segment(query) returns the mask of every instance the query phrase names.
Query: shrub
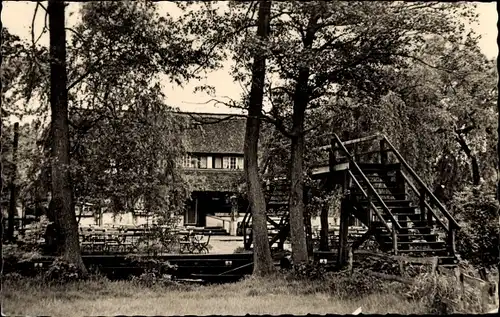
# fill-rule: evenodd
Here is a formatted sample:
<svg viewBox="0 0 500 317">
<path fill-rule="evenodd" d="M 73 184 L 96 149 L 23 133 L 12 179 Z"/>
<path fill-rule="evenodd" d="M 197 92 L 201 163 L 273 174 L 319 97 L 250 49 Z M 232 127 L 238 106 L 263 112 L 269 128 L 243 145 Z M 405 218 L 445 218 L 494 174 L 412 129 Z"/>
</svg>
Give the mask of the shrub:
<svg viewBox="0 0 500 317">
<path fill-rule="evenodd" d="M 434 314 L 474 313 L 481 313 L 481 297 L 479 290 L 467 289 L 463 292 L 456 278 L 452 276 L 424 274 L 415 280 L 415 283 L 407 288 L 406 295 L 410 300 L 417 301 L 426 307 L 429 313 Z"/>
<path fill-rule="evenodd" d="M 328 290 L 333 296 L 345 299 L 358 299 L 366 295 L 380 292 L 390 289 L 383 284 L 393 284 L 393 283 L 381 281 L 380 279 L 371 275 L 364 273 L 363 270 L 355 270 L 351 275 L 346 271 L 336 272 L 332 272 L 327 275 L 325 279 L 328 286 Z"/>
<path fill-rule="evenodd" d="M 137 256 L 132 255 L 125 258 L 130 261 L 131 265 L 139 267 L 145 268 L 145 270 L 149 272 L 153 272 L 160 275 L 167 274 L 172 274 L 177 269 L 177 265 L 173 265 L 169 262 L 153 258 L 144 258 Z"/>
<path fill-rule="evenodd" d="M 323 265 L 313 262 L 312 263 L 302 264 L 303 263 L 297 264 L 292 264 L 292 273 L 294 277 L 299 279 L 316 280 L 321 280 L 325 277 L 326 271 Z"/>
<path fill-rule="evenodd" d="M 457 250 L 461 257 L 476 266 L 492 267 L 497 265 L 498 261 L 499 253 L 498 245 L 499 241 L 499 226 L 497 213 L 499 208 L 498 203 L 493 195 L 484 194 L 488 192 L 494 193 L 494 189 L 484 186 L 473 188 L 467 188 L 463 191 L 456 194 L 453 199 L 452 204 L 452 212 L 463 227 L 457 233 Z"/>
<path fill-rule="evenodd" d="M 11 245 L 4 245 L 2 251 L 3 260 L 4 264 L 4 272 L 8 273 L 11 272 L 15 272 L 19 273 L 23 275 L 33 275 L 32 269 L 30 265 L 24 265 L 33 260 L 41 257 L 40 249 L 34 249 L 30 251 L 25 250 L 17 245 Z"/>
<path fill-rule="evenodd" d="M 38 222 L 34 222 L 30 225 L 29 229 L 26 230 L 24 234 L 17 237 L 17 243 L 20 248 L 25 251 L 33 251 L 40 252 L 42 246 L 42 242 L 44 242 L 45 232 L 47 227 L 50 223 L 46 216 L 41 216 Z"/>
<path fill-rule="evenodd" d="M 63 260 L 57 257 L 54 262 L 49 266 L 48 270 L 45 275 L 46 281 L 53 281 L 63 283 L 71 282 L 85 279 L 83 275 L 79 268 L 74 264 Z"/>
</svg>

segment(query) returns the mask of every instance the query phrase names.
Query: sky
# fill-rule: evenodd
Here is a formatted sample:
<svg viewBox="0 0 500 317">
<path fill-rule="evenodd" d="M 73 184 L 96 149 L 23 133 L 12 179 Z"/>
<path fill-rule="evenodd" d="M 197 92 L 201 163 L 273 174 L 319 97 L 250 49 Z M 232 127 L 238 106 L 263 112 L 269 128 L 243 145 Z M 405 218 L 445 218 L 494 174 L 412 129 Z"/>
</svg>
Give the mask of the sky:
<svg viewBox="0 0 500 317">
<path fill-rule="evenodd" d="M 167 81 L 163 82 L 167 104 L 177 107 L 183 111 L 225 113 L 240 113 L 240 110 L 232 109 L 222 105 L 216 105 L 208 100 L 214 98 L 204 93 L 194 93 L 193 89 L 198 85 L 208 83 L 216 87 L 216 98 L 223 100 L 225 96 L 235 99 L 239 99 L 242 89 L 239 83 L 235 82 L 229 74 L 229 65 L 225 68 L 208 74 L 204 80 L 200 82 L 192 81 L 180 87 Z M 3 8 L 1 16 L 3 24 L 10 32 L 17 35 L 31 42 L 31 29 L 33 14 L 36 6 L 36 2 L 20 1 L 3 1 Z M 498 54 L 497 35 L 497 11 L 495 2 L 483 3 L 475 2 L 478 7 L 479 23 L 470 27 L 477 33 L 481 35 L 480 46 L 484 54 L 489 58 L 496 58 Z M 78 3 L 70 3 L 66 12 L 66 22 L 68 26 L 74 25 L 78 20 Z M 43 30 L 45 12 L 39 8 L 34 24 L 35 38 Z M 159 3 L 161 13 L 169 11 L 173 15 L 172 10 L 179 11 L 172 3 Z M 39 44 L 48 45 L 49 39 L 47 33 L 41 37 Z M 42 2 L 45 6 L 47 2 Z"/>
</svg>

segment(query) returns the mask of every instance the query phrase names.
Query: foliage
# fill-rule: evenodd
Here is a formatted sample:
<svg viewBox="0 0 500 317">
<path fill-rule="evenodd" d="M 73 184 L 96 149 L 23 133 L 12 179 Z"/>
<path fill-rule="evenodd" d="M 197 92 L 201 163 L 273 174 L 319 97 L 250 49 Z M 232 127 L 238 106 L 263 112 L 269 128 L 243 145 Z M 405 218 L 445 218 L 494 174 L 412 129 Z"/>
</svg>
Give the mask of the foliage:
<svg viewBox="0 0 500 317">
<path fill-rule="evenodd" d="M 325 276 L 326 271 L 323 265 L 316 263 L 297 263 L 299 264 L 294 264 L 292 267 L 293 273 L 292 273 L 295 277 L 300 279 L 315 280 L 319 280 L 324 279 L 324 274 Z"/>
<path fill-rule="evenodd" d="M 430 274 L 424 274 L 415 279 L 414 284 L 406 288 L 405 294 L 410 300 L 418 302 L 427 307 L 429 313 L 443 315 L 459 313 L 482 313 L 481 300 L 481 295 L 477 289 L 472 290 L 467 288 L 464 294 L 455 277 L 443 275 L 434 276 Z"/>
<path fill-rule="evenodd" d="M 46 228 L 51 222 L 45 216 L 41 216 L 39 220 L 31 224 L 26 230 L 24 234 L 18 237 L 17 242 L 21 249 L 27 251 L 40 251 L 40 247 L 41 247 L 45 237 Z"/>
<path fill-rule="evenodd" d="M 482 187 L 468 188 L 455 194 L 452 203 L 452 212 L 461 225 L 461 229 L 457 233 L 457 250 L 462 258 L 479 267 L 491 268 L 498 264 L 499 252 L 498 248 L 500 227 L 498 220 L 498 211 L 499 207 L 498 202 L 494 196 L 494 189 L 489 186 L 480 186 Z"/>
<path fill-rule="evenodd" d="M 169 275 L 159 273 L 157 270 L 151 269 L 153 270 L 147 270 L 139 276 L 134 276 L 131 280 L 133 284 L 140 286 L 152 288 L 150 287 L 167 287 L 172 288 L 170 287 L 180 288 L 180 283 L 173 281 Z"/>
<path fill-rule="evenodd" d="M 339 135 L 341 139 L 350 139 L 383 132 L 408 162 L 434 191 L 444 203 L 448 203 L 453 195 L 454 191 L 461 190 L 467 183 L 473 183 L 473 159 L 477 160 L 480 182 L 491 183 L 495 177 L 495 154 L 496 106 L 494 102 L 497 96 L 496 81 L 496 70 L 493 62 L 488 60 L 480 51 L 476 37 L 471 33 L 455 43 L 444 41 L 439 35 L 426 38 L 422 48 L 414 52 L 415 61 L 392 69 L 390 73 L 392 80 L 389 91 L 377 102 L 367 102 L 359 98 L 346 98 L 334 108 L 328 110 L 334 121 L 329 127 Z M 312 146 L 326 144 L 329 140 L 323 137 L 323 144 L 318 144 L 325 130 L 311 133 L 309 142 Z M 310 164 L 318 157 L 318 153 L 311 153 Z"/>
<path fill-rule="evenodd" d="M 76 264 L 68 262 L 60 258 L 56 258 L 52 264 L 50 265 L 48 270 L 45 275 L 46 280 L 54 282 L 63 283 L 73 282 L 84 279 L 84 276 L 81 271 Z"/>
<path fill-rule="evenodd" d="M 193 77 L 190 67 L 194 67 L 197 62 L 196 52 L 191 49 L 190 41 L 180 36 L 171 17 L 159 15 L 155 4 L 143 1 L 127 2 L 99 2 L 87 3 L 81 6 L 81 21 L 68 34 L 68 88 L 69 98 L 71 174 L 73 180 L 75 201 L 93 203 L 97 209 L 119 212 L 147 209 L 150 214 L 181 213 L 187 190 L 177 165 L 177 159 L 182 153 L 182 146 L 179 134 L 185 124 L 175 119 L 172 113 L 174 109 L 164 104 L 161 83 L 163 75 L 178 83 Z M 31 74 L 40 78 L 35 84 L 25 81 L 20 83 L 31 87 L 32 92 L 40 95 L 41 100 L 34 123 L 35 130 L 42 131 L 41 136 L 44 152 L 37 153 L 41 158 L 36 160 L 30 171 L 32 177 L 30 187 L 30 201 L 44 192 L 50 191 L 50 186 L 38 186 L 42 184 L 50 184 L 49 162 L 45 157 L 51 149 L 49 127 L 44 123 L 47 112 L 46 99 L 42 98 L 48 90 L 48 78 L 38 74 Z M 47 60 L 37 57 L 33 63 L 47 67 Z"/>
<path fill-rule="evenodd" d="M 15 244 L 7 244 L 3 246 L 2 253 L 4 262 L 9 265 L 15 268 L 16 264 L 24 262 L 29 262 L 32 260 L 40 258 L 42 255 L 38 249 L 26 250 L 26 249 Z"/>
</svg>

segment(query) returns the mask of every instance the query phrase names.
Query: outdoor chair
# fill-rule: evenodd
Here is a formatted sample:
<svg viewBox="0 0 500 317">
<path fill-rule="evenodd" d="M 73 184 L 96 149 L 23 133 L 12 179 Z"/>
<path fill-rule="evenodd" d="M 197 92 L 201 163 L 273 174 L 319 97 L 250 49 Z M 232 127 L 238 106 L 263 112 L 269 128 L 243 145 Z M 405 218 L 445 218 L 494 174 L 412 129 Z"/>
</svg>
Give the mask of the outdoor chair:
<svg viewBox="0 0 500 317">
<path fill-rule="evenodd" d="M 209 246 L 210 239 L 211 235 L 211 231 L 209 231 L 207 240 L 203 242 L 204 235 L 197 235 L 193 236 L 191 249 L 192 247 L 192 253 L 203 253 L 208 254 L 209 252 L 208 246 Z"/>
<path fill-rule="evenodd" d="M 179 247 L 179 252 L 182 253 L 192 253 L 192 245 L 191 238 L 193 235 L 193 231 L 187 231 L 189 232 L 185 233 L 180 232 Z"/>
</svg>

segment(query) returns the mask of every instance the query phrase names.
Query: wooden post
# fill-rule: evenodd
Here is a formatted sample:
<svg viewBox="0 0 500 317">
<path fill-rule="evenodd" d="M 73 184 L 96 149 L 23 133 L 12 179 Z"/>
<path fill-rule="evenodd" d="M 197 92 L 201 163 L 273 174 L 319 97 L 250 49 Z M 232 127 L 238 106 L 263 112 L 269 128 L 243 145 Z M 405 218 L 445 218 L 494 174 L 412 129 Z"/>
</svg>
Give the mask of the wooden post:
<svg viewBox="0 0 500 317">
<path fill-rule="evenodd" d="M 230 230 L 229 234 L 232 236 L 236 236 L 236 231 L 237 231 L 235 218 L 238 208 L 238 201 L 236 195 L 232 195 L 230 198 L 231 203 L 230 222 Z"/>
<path fill-rule="evenodd" d="M 381 164 L 385 165 L 388 164 L 388 154 L 387 149 L 386 142 L 383 138 L 381 141 L 380 139 L 380 156 Z"/>
<path fill-rule="evenodd" d="M 341 268 L 345 264 L 347 252 L 347 247 L 348 243 L 347 239 L 348 235 L 348 224 L 349 218 L 348 201 L 346 197 L 344 197 L 341 204 L 340 224 L 339 239 L 338 260 L 338 264 Z"/>
<path fill-rule="evenodd" d="M 352 248 L 349 248 L 348 251 L 348 257 L 347 255 L 348 261 L 348 269 L 349 275 L 352 275 L 353 273 L 353 252 Z"/>
<path fill-rule="evenodd" d="M 420 206 L 421 220 L 424 221 L 426 220 L 426 216 L 425 195 L 425 190 L 422 188 L 420 188 L 419 193 Z"/>
<path fill-rule="evenodd" d="M 319 250 L 322 251 L 329 251 L 329 242 L 328 244 L 329 229 L 328 218 L 329 206 L 330 205 L 325 203 L 322 207 L 320 217 L 321 228 L 320 233 L 320 239 Z"/>
<path fill-rule="evenodd" d="M 449 230 L 448 237 L 449 241 L 448 241 L 452 254 L 455 255 L 456 253 L 456 230 L 450 222 L 449 226 Z"/>
<path fill-rule="evenodd" d="M 397 192 L 398 194 L 395 198 L 399 200 L 403 200 L 406 199 L 406 190 L 405 181 L 401 170 L 397 170 L 396 173 L 396 180 Z"/>
<path fill-rule="evenodd" d="M 432 258 L 431 273 L 432 275 L 436 275 L 437 271 L 438 264 L 439 260 L 439 258 L 435 256 L 435 257 Z"/>
<path fill-rule="evenodd" d="M 398 248 L 397 241 L 398 243 L 397 237 L 397 233 L 393 223 L 392 234 L 393 249 L 394 255 L 397 255 L 398 253 Z"/>
<path fill-rule="evenodd" d="M 336 143 L 335 139 L 331 139 L 331 144 L 330 142 L 331 148 L 329 152 L 329 162 L 330 172 L 332 175 L 333 171 L 333 168 L 337 162 L 335 152 L 336 154 L 336 148 L 335 150 L 336 144 Z"/>
</svg>

